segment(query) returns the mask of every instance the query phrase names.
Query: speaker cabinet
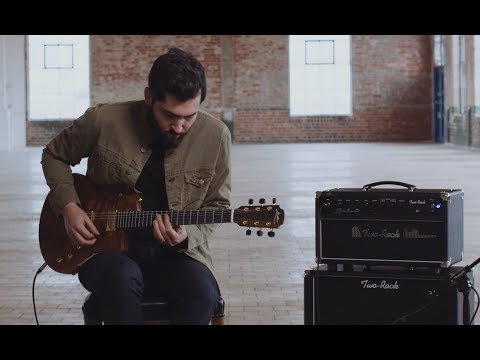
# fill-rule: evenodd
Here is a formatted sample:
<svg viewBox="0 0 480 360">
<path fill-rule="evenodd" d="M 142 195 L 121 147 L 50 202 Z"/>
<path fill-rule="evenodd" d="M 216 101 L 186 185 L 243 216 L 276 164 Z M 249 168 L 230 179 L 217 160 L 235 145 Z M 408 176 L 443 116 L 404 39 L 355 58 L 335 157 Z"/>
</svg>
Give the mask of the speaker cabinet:
<svg viewBox="0 0 480 360">
<path fill-rule="evenodd" d="M 464 315 L 468 323 L 473 315 L 474 299 L 474 291 L 470 291 L 466 299 L 452 280 L 452 276 L 462 270 L 462 267 L 452 267 L 445 269 L 421 269 L 411 270 L 407 268 L 381 267 L 373 267 L 369 269 L 358 266 L 350 267 L 347 271 L 323 264 L 317 269 L 306 270 L 304 280 L 304 315 L 305 325 L 340 324 L 374 324 L 385 325 L 390 324 L 459 325 L 464 324 Z M 468 277 L 473 287 L 473 273 L 469 272 Z"/>
</svg>

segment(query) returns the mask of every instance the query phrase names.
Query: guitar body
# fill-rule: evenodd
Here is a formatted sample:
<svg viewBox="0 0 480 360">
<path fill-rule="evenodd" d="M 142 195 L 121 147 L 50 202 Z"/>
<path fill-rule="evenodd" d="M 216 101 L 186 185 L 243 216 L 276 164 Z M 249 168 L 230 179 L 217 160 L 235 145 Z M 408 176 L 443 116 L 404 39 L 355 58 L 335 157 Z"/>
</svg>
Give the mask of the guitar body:
<svg viewBox="0 0 480 360">
<path fill-rule="evenodd" d="M 116 229 L 115 220 L 117 211 L 141 211 L 141 195 L 131 190 L 127 191 L 120 187 L 99 190 L 96 185 L 83 175 L 79 174 L 73 174 L 75 188 L 79 196 L 83 209 L 87 214 L 91 214 L 91 218 L 100 233 L 95 245 L 78 248 L 71 245 L 65 227 L 63 217 L 56 217 L 50 206 L 50 193 L 47 197 L 41 212 L 39 227 L 39 239 L 41 252 L 47 265 L 57 272 L 68 274 L 74 274 L 78 272 L 78 267 L 91 257 L 97 253 L 127 253 L 128 245 L 125 229 Z M 96 219 L 94 213 L 111 214 L 111 216 L 98 216 Z"/>
</svg>

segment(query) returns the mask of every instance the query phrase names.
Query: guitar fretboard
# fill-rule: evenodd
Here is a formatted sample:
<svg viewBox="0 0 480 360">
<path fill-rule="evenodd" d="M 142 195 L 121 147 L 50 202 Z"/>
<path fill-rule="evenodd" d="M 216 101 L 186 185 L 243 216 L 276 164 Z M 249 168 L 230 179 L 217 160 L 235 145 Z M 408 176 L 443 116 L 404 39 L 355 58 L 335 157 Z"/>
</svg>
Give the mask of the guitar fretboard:
<svg viewBox="0 0 480 360">
<path fill-rule="evenodd" d="M 232 209 L 208 209 L 206 210 L 181 210 L 159 211 L 131 211 L 123 212 L 121 211 L 116 213 L 116 228 L 128 228 L 151 227 L 157 214 L 168 214 L 170 220 L 173 225 L 209 224 L 218 223 L 228 223 L 232 222 Z"/>
</svg>

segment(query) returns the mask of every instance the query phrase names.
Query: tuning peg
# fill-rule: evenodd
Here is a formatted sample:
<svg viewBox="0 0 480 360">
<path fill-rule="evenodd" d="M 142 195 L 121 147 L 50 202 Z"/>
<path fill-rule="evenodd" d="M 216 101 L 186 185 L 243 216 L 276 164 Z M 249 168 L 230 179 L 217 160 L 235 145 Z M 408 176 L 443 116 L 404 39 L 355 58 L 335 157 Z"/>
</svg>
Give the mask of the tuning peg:
<svg viewBox="0 0 480 360">
<path fill-rule="evenodd" d="M 262 236 L 263 235 L 263 231 L 262 230 L 258 230 L 257 232 L 257 236 Z"/>
<path fill-rule="evenodd" d="M 272 231 L 269 231 L 268 234 L 269 237 L 274 237 L 275 235 L 276 234 Z"/>
<path fill-rule="evenodd" d="M 273 198 L 272 201 L 273 204 L 277 203 L 276 202 L 276 198 Z"/>
<path fill-rule="evenodd" d="M 248 203 L 251 205 L 253 204 L 253 199 L 249 199 Z"/>
<path fill-rule="evenodd" d="M 260 198 L 259 202 L 260 204 L 264 204 L 265 203 L 265 199 L 264 198 Z"/>
<path fill-rule="evenodd" d="M 246 231 L 246 235 L 251 235 L 251 230 L 249 229 L 247 230 Z"/>
</svg>

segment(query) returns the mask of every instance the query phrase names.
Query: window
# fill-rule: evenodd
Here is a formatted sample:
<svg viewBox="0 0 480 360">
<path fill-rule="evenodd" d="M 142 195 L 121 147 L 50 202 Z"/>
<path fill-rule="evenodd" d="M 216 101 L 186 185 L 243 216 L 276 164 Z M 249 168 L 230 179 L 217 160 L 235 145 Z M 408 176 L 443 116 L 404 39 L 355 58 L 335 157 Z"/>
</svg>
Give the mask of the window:
<svg viewBox="0 0 480 360">
<path fill-rule="evenodd" d="M 74 119 L 80 116 L 90 104 L 89 63 L 89 35 L 29 35 L 28 40 L 28 103 L 30 120 L 57 120 Z"/>
<path fill-rule="evenodd" d="M 350 35 L 289 35 L 289 65 L 290 87 L 290 116 L 335 115 L 352 115 L 351 64 L 350 58 L 351 48 Z"/>
</svg>

